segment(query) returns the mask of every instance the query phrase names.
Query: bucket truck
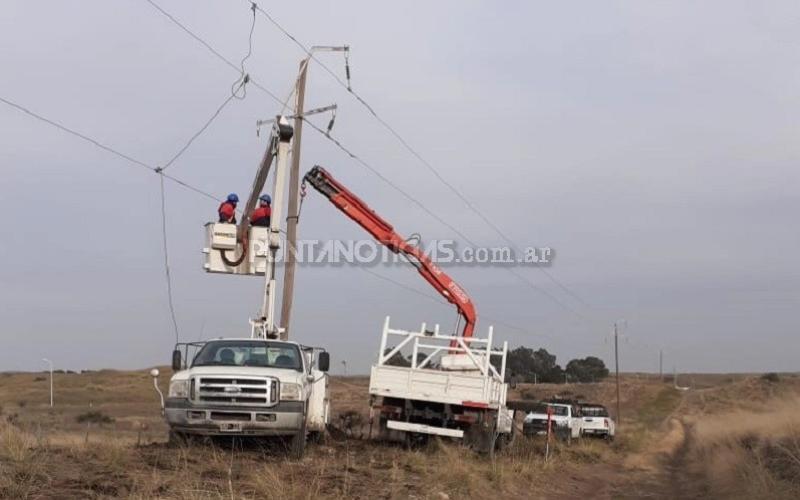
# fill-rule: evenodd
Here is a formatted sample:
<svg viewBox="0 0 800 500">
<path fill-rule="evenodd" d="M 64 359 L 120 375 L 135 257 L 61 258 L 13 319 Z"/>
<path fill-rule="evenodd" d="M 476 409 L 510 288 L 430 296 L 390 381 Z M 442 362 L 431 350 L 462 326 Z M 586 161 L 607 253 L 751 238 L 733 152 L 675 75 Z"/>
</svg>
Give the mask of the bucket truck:
<svg viewBox="0 0 800 500">
<path fill-rule="evenodd" d="M 336 207 L 394 253 L 402 255 L 445 300 L 456 307 L 458 315 L 457 331 L 450 335 L 441 332 L 438 325 L 429 331 L 424 323 L 417 332 L 391 328 L 389 316 L 384 321 L 377 363 L 371 367 L 369 391 L 370 395 L 370 431 L 377 415 L 380 435 L 390 439 L 402 438 L 410 442 L 420 441 L 431 435 L 462 439 L 469 445 L 481 451 L 493 452 L 495 447 L 511 440 L 514 412 L 506 407 L 507 385 L 504 381 L 507 352 L 507 342 L 499 348 L 493 347 L 493 331 L 490 326 L 487 339 L 472 337 L 478 315 L 468 294 L 418 247 L 398 234 L 391 225 L 372 210 L 368 205 L 331 176 L 323 167 L 316 166 L 305 175 L 304 180 L 325 197 Z M 402 355 L 410 351 L 408 359 Z M 464 323 L 459 336 L 458 329 Z"/>
<path fill-rule="evenodd" d="M 293 131 L 284 117 L 278 117 L 238 225 L 212 222 L 206 225 L 205 271 L 216 273 L 265 276 L 265 288 L 258 315 L 250 320 L 250 337 L 218 338 L 203 342 L 178 343 L 173 351 L 172 366 L 174 373 L 170 381 L 168 396 L 162 399 L 162 409 L 170 428 L 170 440 L 184 441 L 193 436 L 236 436 L 259 437 L 276 436 L 290 439 L 289 450 L 293 457 L 303 456 L 307 436 L 320 436 L 325 430 L 329 420 L 328 383 L 329 354 L 323 349 L 307 346 L 282 338 L 283 329 L 275 322 L 275 300 L 277 289 L 275 272 L 283 212 L 283 198 L 288 153 Z M 269 227 L 251 227 L 249 219 L 264 186 L 273 160 L 276 164 L 273 191 L 273 211 Z"/>
</svg>

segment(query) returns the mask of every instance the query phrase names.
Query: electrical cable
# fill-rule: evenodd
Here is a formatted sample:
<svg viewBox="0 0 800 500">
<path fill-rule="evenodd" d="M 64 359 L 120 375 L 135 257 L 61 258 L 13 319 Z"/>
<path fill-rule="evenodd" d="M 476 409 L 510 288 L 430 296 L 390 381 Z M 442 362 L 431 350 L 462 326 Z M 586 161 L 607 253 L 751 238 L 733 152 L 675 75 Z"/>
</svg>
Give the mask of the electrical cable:
<svg viewBox="0 0 800 500">
<path fill-rule="evenodd" d="M 168 303 L 171 318 L 175 334 L 175 342 L 178 343 L 179 339 L 179 329 L 174 306 L 172 288 L 172 284 L 169 261 L 166 212 L 166 208 L 164 178 L 163 174 L 159 175 L 160 187 L 161 208 L 162 228 L 162 236 L 165 276 L 167 289 Z"/>
<path fill-rule="evenodd" d="M 39 114 L 24 106 L 0 96 L 0 101 L 40 121 L 91 144 L 98 148 L 110 153 L 140 167 L 145 168 L 159 175 L 161 204 L 162 230 L 162 245 L 164 256 L 164 265 L 167 288 L 168 305 L 177 343 L 179 339 L 179 330 L 174 305 L 171 275 L 169 266 L 168 243 L 166 223 L 166 209 L 164 177 L 183 187 L 209 198 L 217 200 L 214 196 L 181 180 L 166 174 L 160 169 L 135 158 L 56 121 Z"/>
<path fill-rule="evenodd" d="M 245 72 L 244 65 L 247 60 L 252 54 L 252 47 L 253 36 L 256 20 L 256 4 L 252 2 L 251 8 L 253 16 L 248 38 L 248 51 L 241 61 L 240 66 L 240 77 L 231 85 L 231 94 L 236 98 L 240 100 L 246 98 L 246 87 L 243 85 L 248 77 L 247 73 Z M 239 90 L 242 90 L 242 96 L 237 95 Z"/>
<path fill-rule="evenodd" d="M 148 164 L 88 136 L 51 119 L 45 117 L 13 101 L 0 97 L 0 101 L 34 118 L 93 145 L 98 148 L 122 158 L 131 163 L 142 167 L 159 174 L 161 203 L 162 229 L 162 245 L 164 257 L 164 266 L 170 315 L 177 343 L 179 339 L 179 329 L 174 305 L 168 249 L 168 239 L 166 223 L 166 207 L 164 179 L 170 180 L 183 187 L 214 201 L 221 201 L 217 197 L 205 191 L 195 187 Z M 440 298 L 423 292 L 363 267 L 357 267 L 365 272 L 413 293 L 426 297 L 441 304 L 446 304 Z M 483 315 L 485 319 L 518 331 L 550 338 L 557 340 L 557 338 L 547 334 L 538 333 Z M 366 167 L 372 169 L 369 165 L 364 162 Z"/>
<path fill-rule="evenodd" d="M 326 132 L 305 117 L 300 118 L 313 129 L 318 132 L 335 145 L 352 159 L 366 168 L 409 201 L 421 209 L 427 214 L 452 231 L 473 247 L 479 246 L 461 231 L 438 215 L 417 199 L 394 183 L 375 168 L 350 150 L 337 139 Z M 579 312 L 550 293 L 546 290 L 536 285 L 523 275 L 511 268 L 503 267 L 503 269 L 513 275 L 524 284 L 544 295 L 559 306 L 575 315 L 585 321 L 589 320 Z"/>
<path fill-rule="evenodd" d="M 203 39 L 192 31 L 171 14 L 165 10 L 153 0 L 144 0 L 148 3 L 161 14 L 200 44 L 204 46 L 209 52 L 228 66 L 238 73 L 241 73 L 241 68 L 229 59 L 224 56 Z M 266 94 L 279 104 L 283 104 L 283 100 L 274 93 L 259 83 L 251 77 L 250 82 L 252 85 Z"/>
<path fill-rule="evenodd" d="M 474 213 L 519 253 L 520 246 L 510 238 L 493 222 L 482 212 L 457 188 L 451 183 L 429 162 L 393 127 L 383 118 L 379 115 L 371 105 L 353 89 L 350 83 L 349 58 L 347 60 L 347 82 L 343 81 L 334 71 L 312 54 L 308 47 L 301 42 L 272 17 L 269 13 L 257 5 L 257 10 L 263 15 L 280 31 L 326 71 L 341 86 L 369 111 L 372 116 L 385 128 L 444 185 L 452 192 Z M 586 301 L 541 266 L 536 267 L 563 291 L 586 308 L 590 307 Z M 523 277 L 523 281 L 532 284 L 529 280 Z"/>
<path fill-rule="evenodd" d="M 246 95 L 246 90 L 242 97 L 238 97 L 237 93 L 240 89 L 244 89 L 249 80 L 249 75 L 244 75 L 237 89 L 232 89 L 231 94 L 216 110 L 212 115 L 196 133 L 192 135 L 185 145 L 162 167 L 158 168 L 159 172 L 164 171 L 174 163 L 192 144 L 203 132 L 205 132 L 212 123 L 219 116 L 222 111 L 234 98 L 239 99 L 243 99 Z"/>
</svg>

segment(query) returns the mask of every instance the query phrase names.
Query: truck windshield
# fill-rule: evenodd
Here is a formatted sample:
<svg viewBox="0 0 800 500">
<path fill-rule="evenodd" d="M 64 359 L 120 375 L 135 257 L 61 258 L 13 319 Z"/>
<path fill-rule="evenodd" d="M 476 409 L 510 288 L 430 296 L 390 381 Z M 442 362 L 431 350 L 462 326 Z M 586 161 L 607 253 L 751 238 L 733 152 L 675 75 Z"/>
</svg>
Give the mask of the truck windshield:
<svg viewBox="0 0 800 500">
<path fill-rule="evenodd" d="M 283 343 L 253 340 L 229 340 L 208 342 L 195 356 L 192 366 L 239 366 L 281 368 L 302 371 L 301 354 L 296 345 Z"/>
</svg>

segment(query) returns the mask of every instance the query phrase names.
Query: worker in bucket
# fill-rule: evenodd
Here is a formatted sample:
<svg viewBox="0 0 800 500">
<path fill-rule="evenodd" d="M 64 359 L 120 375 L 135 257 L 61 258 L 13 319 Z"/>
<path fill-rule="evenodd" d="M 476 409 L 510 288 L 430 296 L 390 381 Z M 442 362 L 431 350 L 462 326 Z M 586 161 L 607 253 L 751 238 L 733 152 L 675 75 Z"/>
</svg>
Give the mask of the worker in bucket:
<svg viewBox="0 0 800 500">
<path fill-rule="evenodd" d="M 259 197 L 259 207 L 253 211 L 250 221 L 252 226 L 267 227 L 270 225 L 271 209 L 271 198 L 268 194 L 264 194 Z"/>
<path fill-rule="evenodd" d="M 227 196 L 226 201 L 221 204 L 218 209 L 219 219 L 219 223 L 227 223 L 236 224 L 236 207 L 239 199 L 236 193 L 232 193 Z"/>
</svg>

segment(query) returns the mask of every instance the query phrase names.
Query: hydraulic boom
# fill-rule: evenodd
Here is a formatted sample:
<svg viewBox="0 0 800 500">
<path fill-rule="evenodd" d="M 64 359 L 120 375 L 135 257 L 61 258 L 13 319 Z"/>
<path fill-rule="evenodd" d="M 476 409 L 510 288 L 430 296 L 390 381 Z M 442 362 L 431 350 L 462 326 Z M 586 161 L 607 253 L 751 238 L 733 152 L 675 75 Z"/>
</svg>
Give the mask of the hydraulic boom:
<svg viewBox="0 0 800 500">
<path fill-rule="evenodd" d="M 392 252 L 403 255 L 418 271 L 422 276 L 435 290 L 458 309 L 459 321 L 463 318 L 464 322 L 462 337 L 472 337 L 477 317 L 475 307 L 468 295 L 458 284 L 437 266 L 416 246 L 412 244 L 395 232 L 392 226 L 378 215 L 363 201 L 332 177 L 326 170 L 319 166 L 316 166 L 305 175 L 304 180 L 327 198 L 341 211 L 372 235 L 376 240 L 389 248 Z"/>
</svg>

